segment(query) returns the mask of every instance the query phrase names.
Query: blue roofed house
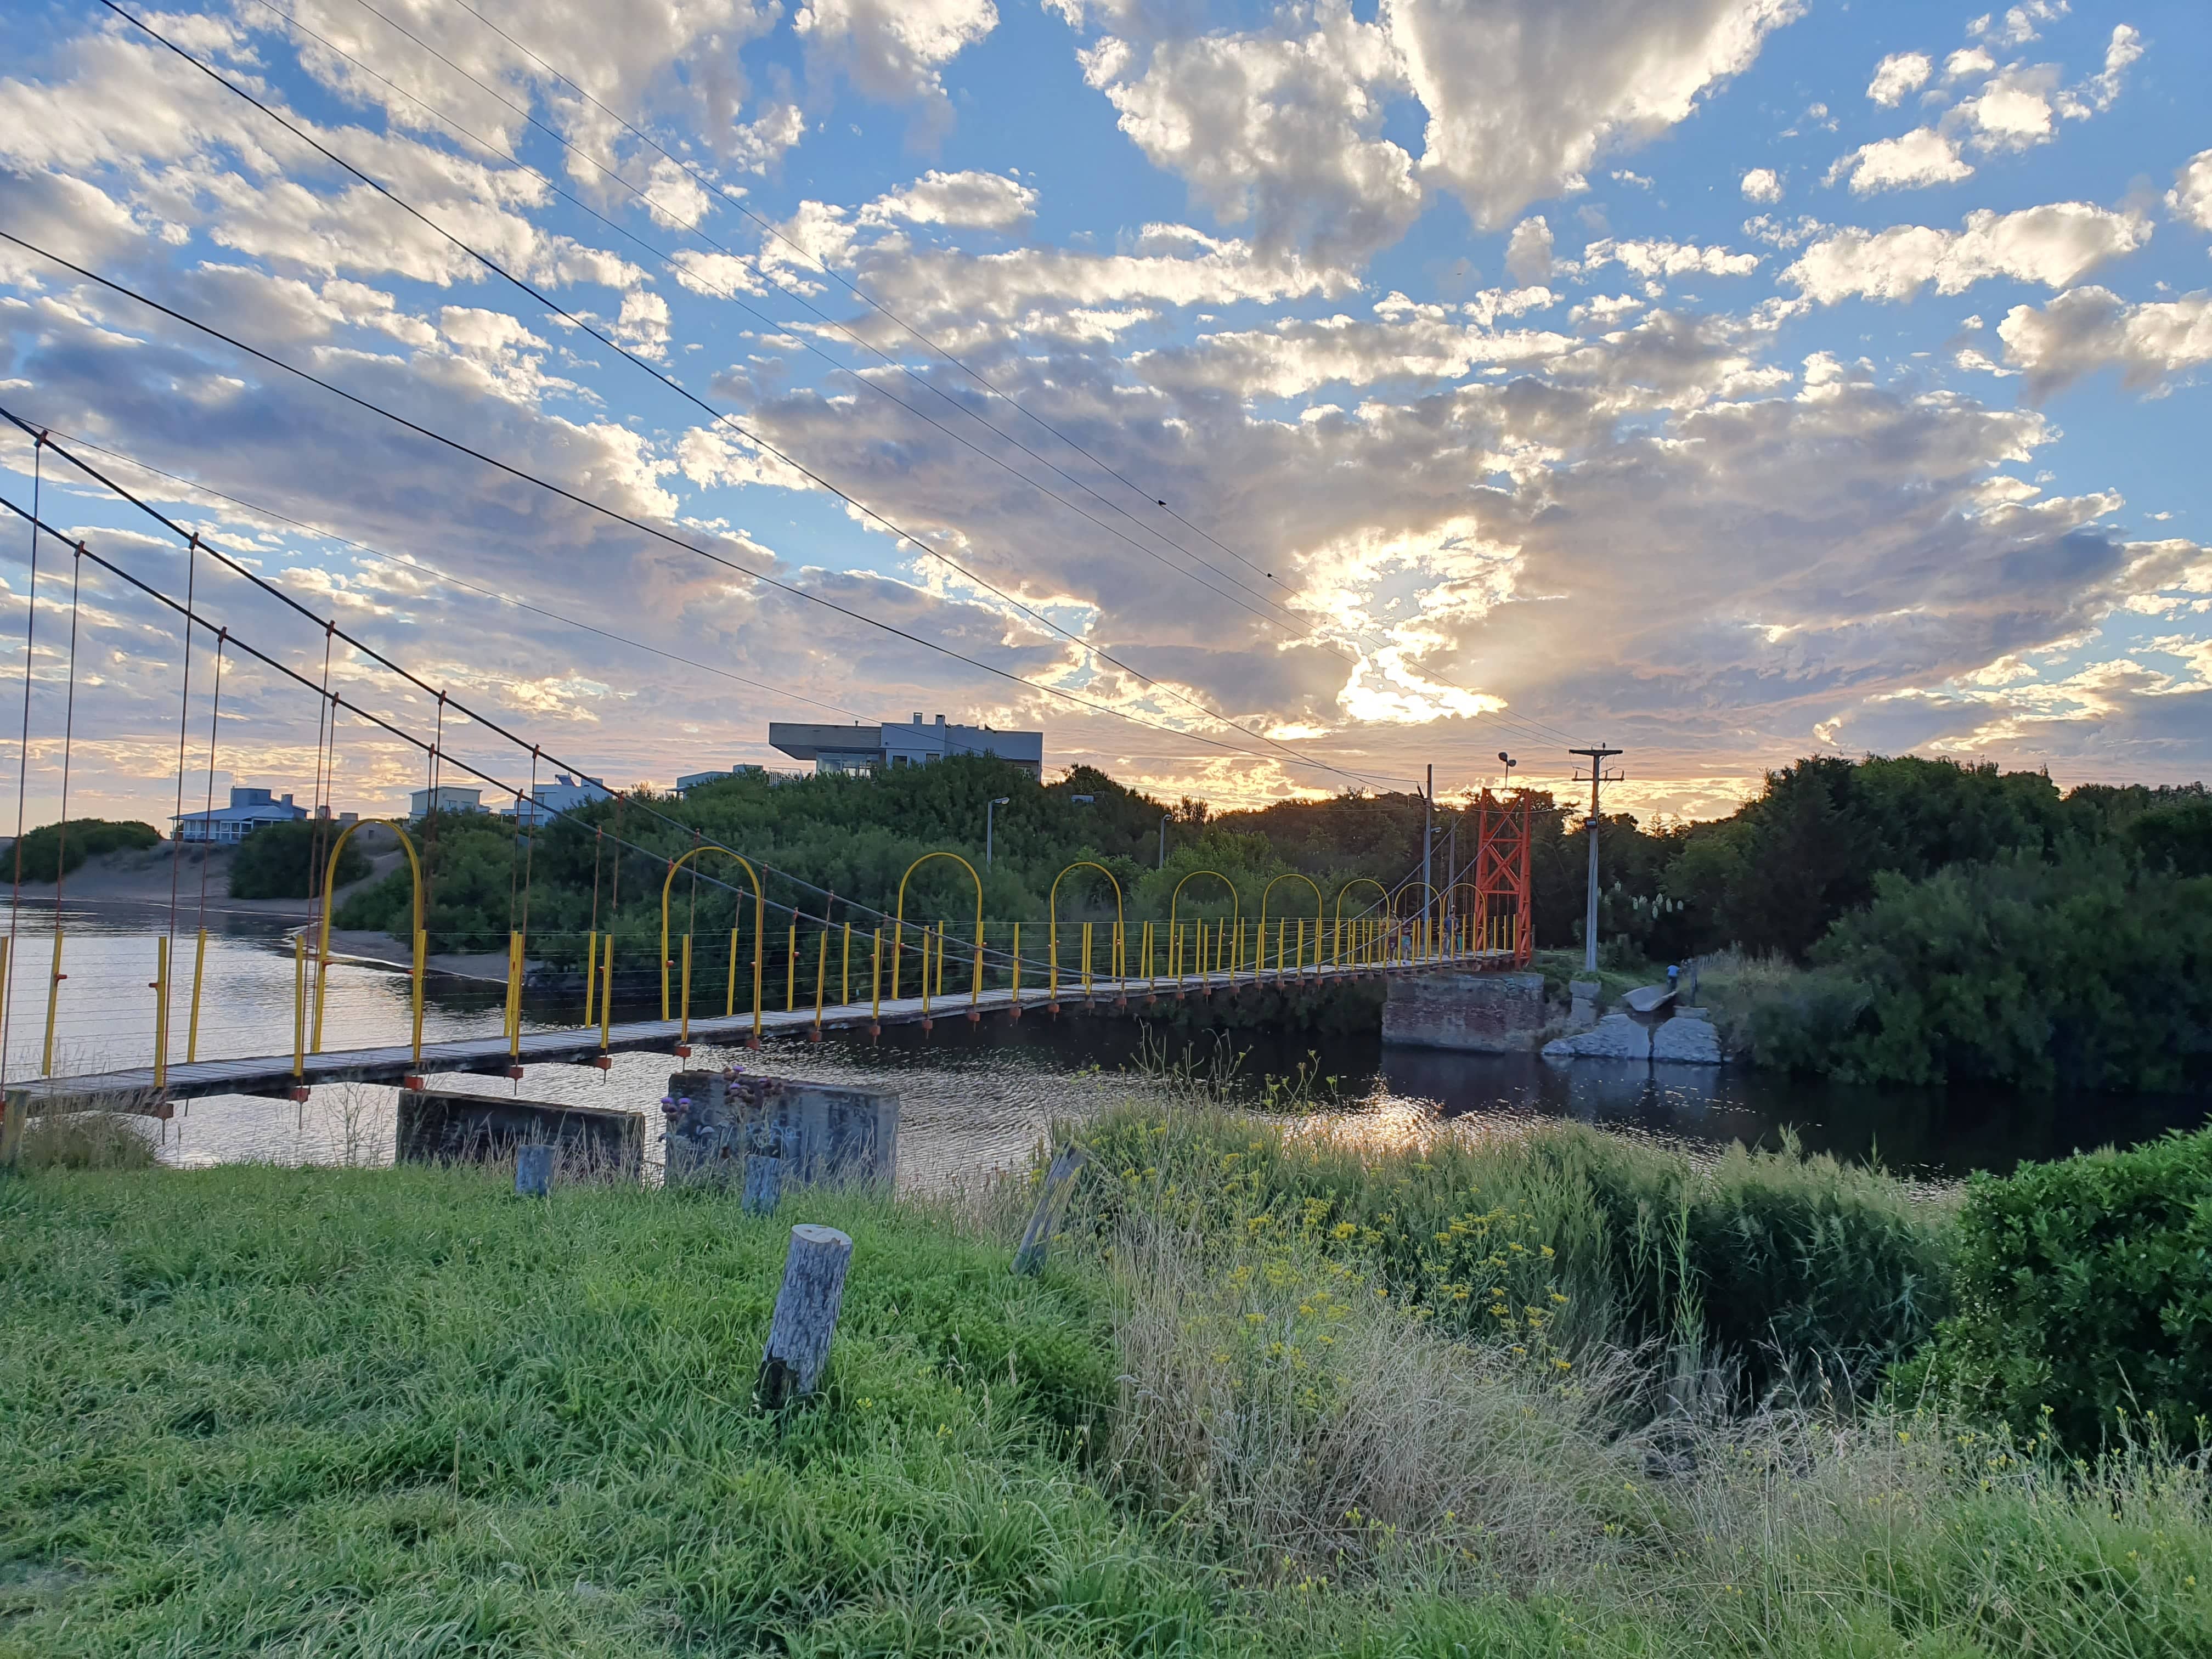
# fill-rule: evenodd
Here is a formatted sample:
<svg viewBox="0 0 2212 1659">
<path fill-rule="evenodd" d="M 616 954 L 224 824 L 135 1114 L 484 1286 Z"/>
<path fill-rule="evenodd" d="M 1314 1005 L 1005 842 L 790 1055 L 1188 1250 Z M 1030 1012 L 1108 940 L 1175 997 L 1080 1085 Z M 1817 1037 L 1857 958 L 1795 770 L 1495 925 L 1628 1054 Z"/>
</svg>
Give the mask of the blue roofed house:
<svg viewBox="0 0 2212 1659">
<path fill-rule="evenodd" d="M 234 844 L 264 825 L 302 820 L 308 817 L 307 809 L 296 805 L 290 793 L 276 798 L 268 787 L 232 787 L 228 807 L 184 814 L 173 817 L 178 842 Z"/>
</svg>

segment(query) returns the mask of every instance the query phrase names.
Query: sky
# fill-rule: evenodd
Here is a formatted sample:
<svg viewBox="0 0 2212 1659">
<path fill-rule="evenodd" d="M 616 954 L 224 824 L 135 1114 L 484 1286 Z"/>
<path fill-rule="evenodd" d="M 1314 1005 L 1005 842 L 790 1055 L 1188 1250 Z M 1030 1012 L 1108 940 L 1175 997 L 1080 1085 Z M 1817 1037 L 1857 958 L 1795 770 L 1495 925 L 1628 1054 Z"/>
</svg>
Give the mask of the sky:
<svg viewBox="0 0 2212 1659">
<path fill-rule="evenodd" d="M 1446 795 L 1511 777 L 1572 794 L 1575 746 L 1619 748 L 1617 801 L 1647 817 L 1719 815 L 1798 756 L 1914 753 L 2047 769 L 2057 781 L 2182 782 L 2212 773 L 2211 117 L 2194 93 L 2212 56 L 2212 11 L 2197 0 L 1951 8 L 1877 0 L 262 0 L 162 12 L 9 0 L 1 29 L 0 406 L 53 442 L 0 434 L 0 495 L 205 619 L 187 648 L 176 611 L 46 538 L 0 513 L 0 726 L 27 721 L 27 821 L 70 814 L 161 818 L 242 782 L 384 815 L 425 781 L 425 757 L 364 710 L 515 789 L 573 768 L 622 785 L 777 757 L 769 720 L 948 720 L 1045 731 L 1048 771 L 1088 763 L 1139 787 L 1227 805 L 1435 781 Z M 295 611 L 76 469 L 85 461 L 303 607 Z M 450 698 L 422 690 L 326 633 L 329 620 Z"/>
</svg>

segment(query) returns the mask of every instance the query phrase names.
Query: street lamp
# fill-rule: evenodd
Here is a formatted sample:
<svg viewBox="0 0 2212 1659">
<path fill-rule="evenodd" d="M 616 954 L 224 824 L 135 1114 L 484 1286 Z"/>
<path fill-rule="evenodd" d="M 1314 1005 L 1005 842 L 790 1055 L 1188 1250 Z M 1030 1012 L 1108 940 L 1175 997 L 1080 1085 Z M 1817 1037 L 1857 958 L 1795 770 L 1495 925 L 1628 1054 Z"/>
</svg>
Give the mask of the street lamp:
<svg viewBox="0 0 2212 1659">
<path fill-rule="evenodd" d="M 986 868 L 990 867 L 993 860 L 994 816 L 995 806 L 1008 804 L 1009 798 L 1000 797 L 991 799 L 987 804 Z"/>
<path fill-rule="evenodd" d="M 1504 751 L 1498 751 L 1498 757 L 1506 769 L 1503 790 L 1510 790 L 1510 771 L 1516 762 Z"/>
<path fill-rule="evenodd" d="M 1159 836 L 1159 848 L 1158 867 L 1164 869 L 1167 840 L 1167 829 L 1173 815 L 1171 811 L 1161 815 Z"/>
</svg>

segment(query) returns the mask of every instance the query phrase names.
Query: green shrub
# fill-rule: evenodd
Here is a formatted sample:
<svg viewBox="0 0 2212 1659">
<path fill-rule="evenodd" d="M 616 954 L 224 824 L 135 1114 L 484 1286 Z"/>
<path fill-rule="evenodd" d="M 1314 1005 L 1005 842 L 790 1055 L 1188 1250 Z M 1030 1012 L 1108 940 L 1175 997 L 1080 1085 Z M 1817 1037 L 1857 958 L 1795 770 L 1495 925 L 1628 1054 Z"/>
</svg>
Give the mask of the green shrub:
<svg viewBox="0 0 2212 1659">
<path fill-rule="evenodd" d="M 304 898 L 322 894 L 331 842 L 340 832 L 337 825 L 307 820 L 266 824 L 240 842 L 229 874 L 229 894 L 236 899 Z M 370 872 L 370 864 L 352 839 L 347 841 L 339 854 L 336 881 L 340 887 L 362 879 Z"/>
<path fill-rule="evenodd" d="M 2085 1450 L 2120 1428 L 2120 1412 L 2154 1415 L 2169 1437 L 2194 1443 L 2212 1407 L 2212 1130 L 2117 1152 L 2109 1150 L 2021 1169 L 2006 1180 L 1980 1176 L 1970 1183 L 1959 1219 L 1954 1285 L 1959 1310 L 1943 1323 L 1929 1355 L 1897 1372 L 1899 1390 L 1949 1389 L 2030 1434 L 2054 1428 L 2068 1443 Z"/>
<path fill-rule="evenodd" d="M 1881 875 L 1873 903 L 1839 919 L 1814 952 L 1820 968 L 1797 981 L 1774 984 L 1748 1012 L 1749 1047 L 1761 1066 L 1830 1074 L 1845 1082 L 1929 1085 L 1974 1081 L 2038 1089 L 2166 1090 L 2184 1084 L 2191 1036 L 2212 1017 L 2212 880 L 2140 867 L 2115 848 L 2048 861 L 2029 857 L 1948 867 L 1923 879 Z"/>
<path fill-rule="evenodd" d="M 81 818 L 41 826 L 25 834 L 21 842 L 22 878 L 48 884 L 81 867 L 88 858 L 113 851 L 146 849 L 160 844 L 161 838 L 154 826 L 142 822 Z"/>
</svg>

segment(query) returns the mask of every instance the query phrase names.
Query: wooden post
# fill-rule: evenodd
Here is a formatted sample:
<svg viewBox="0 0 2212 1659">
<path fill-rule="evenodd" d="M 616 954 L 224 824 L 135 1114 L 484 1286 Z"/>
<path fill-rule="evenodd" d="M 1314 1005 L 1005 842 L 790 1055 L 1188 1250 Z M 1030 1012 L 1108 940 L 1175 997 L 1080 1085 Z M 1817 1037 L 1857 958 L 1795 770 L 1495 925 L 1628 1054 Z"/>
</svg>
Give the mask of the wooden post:
<svg viewBox="0 0 2212 1659">
<path fill-rule="evenodd" d="M 834 1334 L 853 1245 L 849 1237 L 833 1228 L 803 1224 L 792 1229 L 783 1281 L 774 1311 L 766 1349 L 755 1393 L 761 1410 L 773 1413 L 812 1393 L 824 1368 Z"/>
<path fill-rule="evenodd" d="M 515 1192 L 518 1196 L 545 1198 L 549 1196 L 555 1161 L 556 1148 L 548 1143 L 518 1146 L 516 1153 Z"/>
<path fill-rule="evenodd" d="M 1036 1206 L 1014 1257 L 1013 1270 L 1018 1274 L 1030 1275 L 1041 1271 L 1046 1260 L 1054 1212 L 1061 1194 L 1087 1160 L 1087 1155 L 1080 1147 L 1071 1145 L 1059 1151 L 1047 1172 Z"/>
<path fill-rule="evenodd" d="M 745 1212 L 754 1214 L 771 1214 L 780 1200 L 780 1181 L 782 1161 L 781 1158 L 750 1152 L 746 1156 L 743 1194 L 743 1207 Z"/>
</svg>

